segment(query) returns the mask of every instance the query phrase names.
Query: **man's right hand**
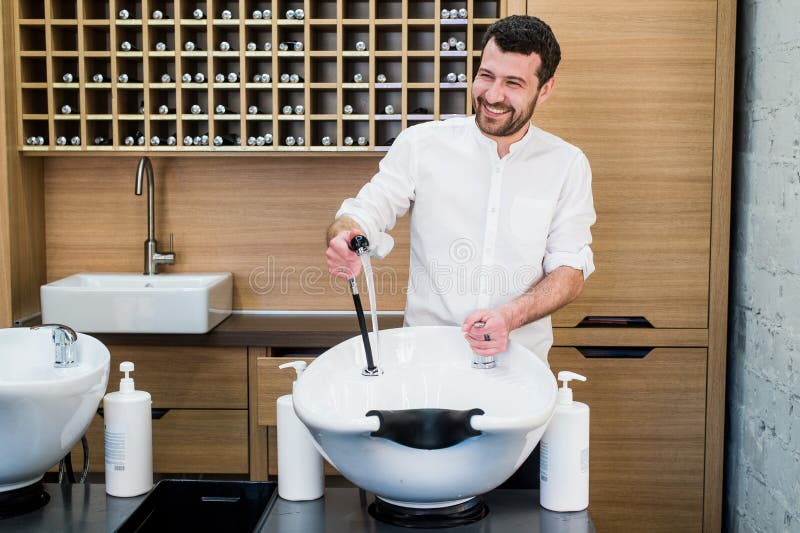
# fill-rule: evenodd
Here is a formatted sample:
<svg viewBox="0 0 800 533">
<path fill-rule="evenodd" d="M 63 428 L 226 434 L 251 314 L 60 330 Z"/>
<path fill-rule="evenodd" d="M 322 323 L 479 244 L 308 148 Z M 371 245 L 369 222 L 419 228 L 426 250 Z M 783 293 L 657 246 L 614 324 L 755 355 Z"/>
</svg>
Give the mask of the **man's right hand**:
<svg viewBox="0 0 800 533">
<path fill-rule="evenodd" d="M 358 276 L 361 270 L 362 266 L 361 258 L 353 251 L 349 247 L 350 240 L 355 236 L 363 233 L 357 230 L 342 230 L 335 235 L 330 241 L 325 254 L 329 272 L 332 275 L 346 280 L 354 278 Z"/>
</svg>

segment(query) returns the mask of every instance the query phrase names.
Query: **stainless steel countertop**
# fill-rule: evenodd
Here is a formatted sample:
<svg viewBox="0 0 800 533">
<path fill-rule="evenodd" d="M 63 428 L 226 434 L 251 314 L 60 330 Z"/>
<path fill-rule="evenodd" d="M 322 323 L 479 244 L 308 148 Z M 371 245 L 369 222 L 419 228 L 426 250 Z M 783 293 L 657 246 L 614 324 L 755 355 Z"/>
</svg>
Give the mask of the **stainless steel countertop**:
<svg viewBox="0 0 800 533">
<path fill-rule="evenodd" d="M 80 533 L 113 532 L 137 507 L 144 497 L 117 498 L 106 495 L 104 484 L 76 485 L 45 484 L 45 488 L 52 498 L 45 507 L 29 514 L 0 521 L 0 530 L 5 533 L 70 532 Z M 327 488 L 323 498 L 309 502 L 292 502 L 277 498 L 260 533 L 395 533 L 419 531 L 432 531 L 401 528 L 381 523 L 370 517 L 359 497 L 359 490 L 351 488 Z M 516 533 L 522 531 L 529 533 L 595 533 L 588 511 L 572 513 L 558 513 L 545 510 L 539 506 L 538 490 L 495 490 L 485 497 L 490 510 L 488 517 L 471 525 L 443 530 L 454 533 Z M 367 504 L 374 498 L 367 494 Z"/>
</svg>

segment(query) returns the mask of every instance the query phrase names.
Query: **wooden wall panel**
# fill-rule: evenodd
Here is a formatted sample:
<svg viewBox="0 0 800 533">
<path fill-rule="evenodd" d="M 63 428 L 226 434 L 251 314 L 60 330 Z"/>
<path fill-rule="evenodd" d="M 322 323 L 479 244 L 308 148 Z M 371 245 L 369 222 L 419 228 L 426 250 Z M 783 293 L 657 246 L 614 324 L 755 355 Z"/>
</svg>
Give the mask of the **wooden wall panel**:
<svg viewBox="0 0 800 533">
<path fill-rule="evenodd" d="M 592 164 L 597 222 L 593 229 L 596 270 L 579 301 L 553 316 L 555 325 L 571 326 L 587 315 L 644 315 L 657 327 L 706 327 L 708 311 L 709 243 L 712 175 L 716 22 L 716 2 L 712 0 L 613 0 L 605 2 L 590 0 L 529 0 L 527 12 L 549 22 L 561 44 L 562 55 L 553 96 L 535 112 L 534 123 L 582 148 Z"/>
<path fill-rule="evenodd" d="M 17 106 L 16 72 L 14 58 L 16 47 L 13 28 L 15 2 L 3 2 L 0 8 L 2 55 L 0 66 L 0 138 L 0 327 L 10 326 L 15 319 L 30 317 L 39 311 L 39 288 L 45 279 L 45 242 L 44 231 L 42 161 L 23 157 L 16 149 L 18 111 Z"/>
<path fill-rule="evenodd" d="M 156 236 L 162 249 L 168 247 L 169 232 L 173 232 L 177 258 L 175 267 L 162 267 L 164 272 L 232 271 L 234 275 L 234 309 L 352 309 L 352 302 L 345 282 L 332 282 L 325 265 L 325 231 L 344 198 L 354 195 L 377 169 L 378 157 L 274 157 L 153 158 L 156 188 Z M 133 195 L 137 158 L 62 157 L 45 159 L 45 187 L 48 281 L 82 271 L 116 271 L 139 272 L 143 269 L 143 244 L 147 234 L 147 209 L 146 190 L 141 197 Z M 404 308 L 408 266 L 407 222 L 401 221 L 393 231 L 398 245 L 387 259 L 375 262 L 377 277 L 383 280 L 377 307 L 382 310 Z"/>
</svg>

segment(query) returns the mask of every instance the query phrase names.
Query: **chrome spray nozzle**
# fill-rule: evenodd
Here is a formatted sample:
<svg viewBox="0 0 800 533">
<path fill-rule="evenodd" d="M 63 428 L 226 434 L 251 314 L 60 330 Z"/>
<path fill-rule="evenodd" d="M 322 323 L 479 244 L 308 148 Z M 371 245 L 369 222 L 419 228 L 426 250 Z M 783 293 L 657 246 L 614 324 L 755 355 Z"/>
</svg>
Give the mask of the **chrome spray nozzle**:
<svg viewBox="0 0 800 533">
<path fill-rule="evenodd" d="M 367 238 L 363 235 L 357 235 L 352 238 L 349 245 L 350 249 L 360 256 L 368 253 L 369 249 L 369 243 Z"/>
</svg>

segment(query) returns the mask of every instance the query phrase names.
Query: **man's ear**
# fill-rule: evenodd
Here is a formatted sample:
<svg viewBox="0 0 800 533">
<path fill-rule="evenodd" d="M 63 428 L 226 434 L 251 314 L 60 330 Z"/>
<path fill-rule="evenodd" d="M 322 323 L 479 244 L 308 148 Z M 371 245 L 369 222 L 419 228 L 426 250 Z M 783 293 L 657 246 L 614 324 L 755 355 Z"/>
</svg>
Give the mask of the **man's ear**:
<svg viewBox="0 0 800 533">
<path fill-rule="evenodd" d="M 547 100 L 551 94 L 553 90 L 555 83 L 555 77 L 553 76 L 542 86 L 539 93 L 538 102 L 540 104 Z"/>
</svg>

